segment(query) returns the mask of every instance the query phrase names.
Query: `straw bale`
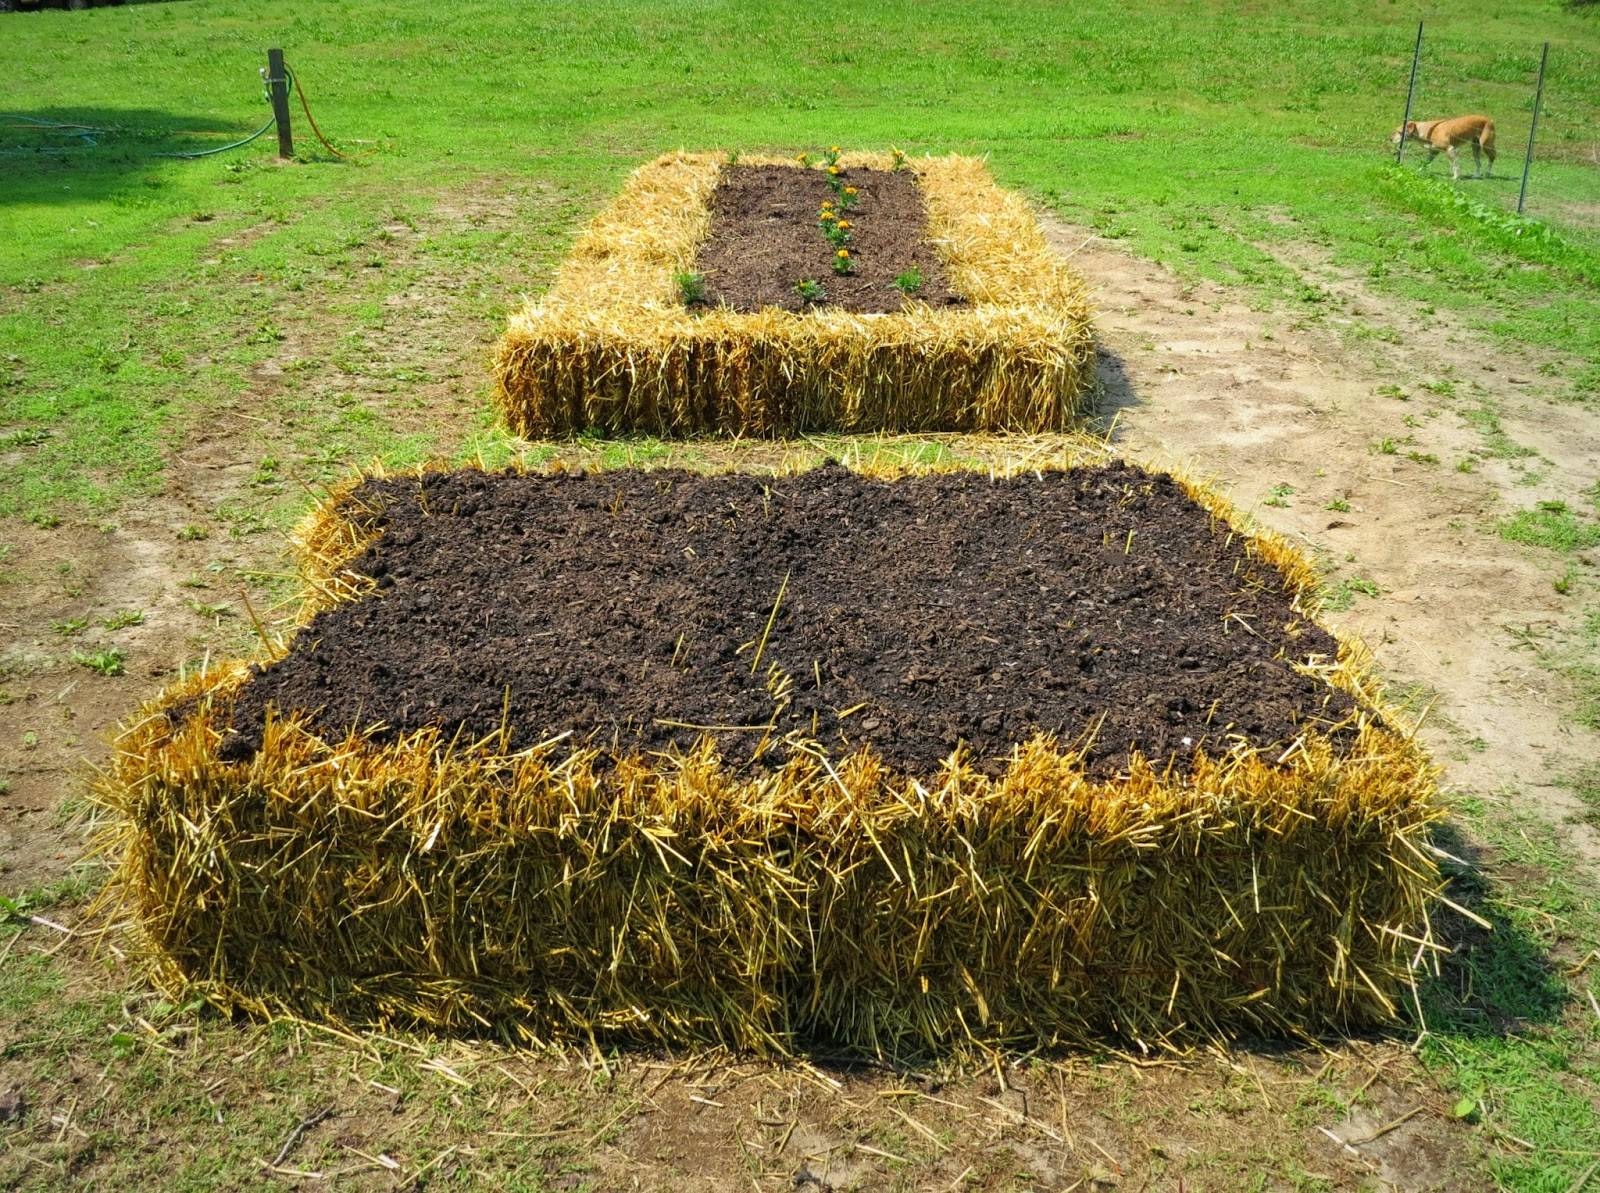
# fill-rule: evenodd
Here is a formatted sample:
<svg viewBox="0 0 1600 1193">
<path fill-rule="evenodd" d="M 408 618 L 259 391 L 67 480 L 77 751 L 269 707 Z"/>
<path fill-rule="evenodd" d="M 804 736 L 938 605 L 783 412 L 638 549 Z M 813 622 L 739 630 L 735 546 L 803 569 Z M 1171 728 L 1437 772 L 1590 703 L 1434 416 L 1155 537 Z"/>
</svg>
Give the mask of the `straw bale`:
<svg viewBox="0 0 1600 1193">
<path fill-rule="evenodd" d="M 641 166 L 578 241 L 548 294 L 513 316 L 494 357 L 498 401 L 512 430 L 532 438 L 585 430 L 780 435 L 809 430 L 1050 430 L 1068 427 L 1086 398 L 1093 378 L 1093 340 L 1084 285 L 1049 246 L 1026 201 L 996 186 L 981 159 L 957 156 L 908 160 L 925 196 L 930 240 L 967 306 L 935 309 L 920 303 L 903 312 L 859 314 L 828 307 L 800 314 L 778 310 L 689 312 L 677 297 L 675 274 L 691 270 L 709 225 L 708 203 L 723 159 L 715 154 L 675 153 Z M 887 169 L 888 155 L 854 154 L 841 159 L 848 166 Z M 780 159 L 749 157 L 750 164 L 780 163 Z"/>
<path fill-rule="evenodd" d="M 1378 1024 L 1398 1013 L 1414 968 L 1439 951 L 1427 918 L 1440 884 L 1427 838 L 1441 810 L 1433 767 L 1398 711 L 1383 706 L 1360 645 L 1347 641 L 1323 677 L 1363 701 L 1355 744 L 1338 749 L 1312 734 L 1269 756 L 1241 747 L 1179 775 L 1134 758 L 1125 774 L 1102 780 L 1086 774 L 1078 744 L 1037 737 L 998 760 L 953 756 L 934 774 L 897 774 L 866 749 L 844 758 L 802 753 L 772 774 L 731 773 L 706 739 L 681 756 L 613 756 L 557 738 L 510 754 L 497 733 L 482 741 L 448 740 L 432 729 L 382 743 L 358 731 L 326 740 L 292 717 L 269 722 L 260 750 L 246 763 L 217 756 L 229 695 L 249 679 L 245 661 L 212 666 L 166 690 L 121 729 L 113 765 L 96 792 L 119 873 L 107 895 L 162 990 L 264 1015 L 498 1035 L 512 1042 L 719 1044 L 776 1054 L 818 1044 L 900 1059 L 961 1047 L 1078 1045 L 1112 1040 L 1152 1050 L 1247 1034 L 1298 1035 Z M 300 530 L 309 612 L 334 600 L 367 599 L 348 562 L 375 530 L 347 490 L 313 513 Z M 1239 532 L 1260 565 L 1281 571 L 1302 602 L 1313 601 L 1314 570 L 1285 540 L 1252 528 L 1219 497 L 1191 484 L 1192 492 Z"/>
</svg>

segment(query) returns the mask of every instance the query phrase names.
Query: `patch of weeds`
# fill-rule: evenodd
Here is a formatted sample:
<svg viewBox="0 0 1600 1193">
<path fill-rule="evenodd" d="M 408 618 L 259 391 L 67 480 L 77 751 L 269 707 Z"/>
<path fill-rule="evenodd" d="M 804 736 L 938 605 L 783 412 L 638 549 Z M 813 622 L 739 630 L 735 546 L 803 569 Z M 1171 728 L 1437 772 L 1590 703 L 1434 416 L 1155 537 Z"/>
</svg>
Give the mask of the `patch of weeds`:
<svg viewBox="0 0 1600 1193">
<path fill-rule="evenodd" d="M 118 610 L 100 619 L 100 625 L 107 630 L 111 631 L 142 624 L 146 618 L 144 612 L 139 610 Z"/>
<path fill-rule="evenodd" d="M 820 282 L 814 279 L 806 278 L 796 283 L 796 291 L 803 301 L 810 303 L 826 300 L 826 289 Z"/>
<path fill-rule="evenodd" d="M 112 646 L 89 651 L 73 651 L 70 657 L 72 662 L 105 676 L 119 676 L 123 674 L 126 657 L 122 649 Z"/>
<path fill-rule="evenodd" d="M 1281 482 L 1271 488 L 1264 504 L 1268 506 L 1287 508 L 1290 504 L 1287 498 L 1295 492 L 1294 486 Z"/>
<path fill-rule="evenodd" d="M 61 636 L 71 636 L 79 633 L 88 625 L 88 620 L 85 616 L 54 621 L 49 624 L 52 631 Z"/>
<path fill-rule="evenodd" d="M 1345 611 L 1352 607 L 1358 594 L 1374 598 L 1381 595 L 1381 589 L 1375 582 L 1358 576 L 1343 579 L 1325 590 L 1323 596 L 1323 607 L 1326 611 L 1335 612 Z"/>
<path fill-rule="evenodd" d="M 1420 388 L 1443 397 L 1452 397 L 1456 395 L 1456 388 L 1454 382 L 1446 379 L 1420 383 Z"/>
<path fill-rule="evenodd" d="M 1578 577 L 1578 568 L 1574 562 L 1568 561 L 1561 576 L 1552 581 L 1553 588 L 1559 595 L 1569 595 L 1573 588 Z"/>
<path fill-rule="evenodd" d="M 1374 392 L 1379 396 L 1384 396 L 1403 401 L 1409 400 L 1409 396 L 1403 388 L 1393 383 L 1377 386 Z"/>
<path fill-rule="evenodd" d="M 920 269 L 914 266 L 896 276 L 893 283 L 904 295 L 913 295 L 921 290 L 924 284 L 924 279 Z"/>
<path fill-rule="evenodd" d="M 1471 457 L 1464 457 L 1457 461 L 1455 469 L 1458 473 L 1469 474 L 1476 472 L 1476 463 Z"/>
<path fill-rule="evenodd" d="M 53 514 L 40 511 L 30 514 L 27 519 L 32 524 L 41 529 L 53 529 L 61 525 L 61 518 Z"/>
<path fill-rule="evenodd" d="M 1600 763 L 1590 762 L 1577 771 L 1563 777 L 1559 781 L 1573 793 L 1586 809 L 1575 817 L 1592 827 L 1600 829 Z"/>
<path fill-rule="evenodd" d="M 690 271 L 681 271 L 674 274 L 674 282 L 681 300 L 687 305 L 695 305 L 703 302 L 705 297 L 705 280 L 703 274 Z"/>
<path fill-rule="evenodd" d="M 255 486 L 267 486 L 281 483 L 281 478 L 278 473 L 280 463 L 276 458 L 268 456 L 262 459 L 251 479 L 250 483 Z"/>
<path fill-rule="evenodd" d="M 1461 417 L 1484 437 L 1486 454 L 1494 458 L 1509 459 L 1520 459 L 1536 455 L 1535 450 L 1517 443 L 1506 434 L 1501 424 L 1498 411 L 1491 405 L 1485 404 L 1475 409 L 1461 412 Z"/>
<path fill-rule="evenodd" d="M 177 533 L 177 538 L 184 542 L 206 540 L 209 536 L 209 532 L 204 528 L 192 524 L 183 526 Z"/>
<path fill-rule="evenodd" d="M 51 432 L 42 428 L 26 428 L 0 435 L 0 450 L 8 450 L 36 446 L 49 438 Z"/>
<path fill-rule="evenodd" d="M 1372 445 L 1374 450 L 1380 454 L 1389 455 L 1398 454 L 1399 446 L 1396 440 L 1391 437 L 1383 437 Z"/>
<path fill-rule="evenodd" d="M 1346 498 L 1335 498 L 1327 503 L 1324 508 L 1327 510 L 1335 512 L 1350 512 L 1352 507 Z"/>
<path fill-rule="evenodd" d="M 1517 542 L 1566 553 L 1585 549 L 1600 543 L 1600 524 L 1579 520 L 1561 500 L 1539 501 L 1533 509 L 1520 511 L 1497 526 L 1500 537 L 1508 541 Z"/>
<path fill-rule="evenodd" d="M 1437 465 L 1439 462 L 1439 457 L 1433 453 L 1426 453 L 1413 450 L 1407 453 L 1407 458 L 1413 462 L 1420 464 L 1431 465 Z"/>
<path fill-rule="evenodd" d="M 192 611 L 201 616 L 216 620 L 232 615 L 233 611 L 231 605 L 225 602 L 207 603 L 194 598 L 184 602 Z"/>
</svg>

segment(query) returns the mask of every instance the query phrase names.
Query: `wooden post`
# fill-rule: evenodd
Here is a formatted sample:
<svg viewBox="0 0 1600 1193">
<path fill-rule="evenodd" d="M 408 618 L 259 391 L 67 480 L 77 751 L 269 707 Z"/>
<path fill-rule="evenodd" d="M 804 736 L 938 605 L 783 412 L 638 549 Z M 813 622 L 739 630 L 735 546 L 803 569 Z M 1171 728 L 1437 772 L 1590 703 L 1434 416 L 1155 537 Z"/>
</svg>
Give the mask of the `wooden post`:
<svg viewBox="0 0 1600 1193">
<path fill-rule="evenodd" d="M 279 48 L 270 48 L 268 52 L 267 82 L 276 125 L 280 159 L 292 159 L 294 154 L 291 130 L 288 97 L 288 78 L 284 64 L 283 51 Z"/>
<path fill-rule="evenodd" d="M 1423 22 L 1419 20 L 1404 115 L 1400 129 L 1400 136 L 1396 159 L 1397 164 L 1403 164 L 1404 154 L 1407 141 L 1406 134 L 1406 125 L 1410 123 L 1420 61 L 1420 53 L 1423 37 Z"/>
<path fill-rule="evenodd" d="M 1542 98 L 1542 92 L 1548 55 L 1549 44 L 1547 40 L 1543 46 L 1536 87 L 1536 93 L 1527 145 L 1516 213 L 1523 214 L 1538 122 Z"/>
</svg>

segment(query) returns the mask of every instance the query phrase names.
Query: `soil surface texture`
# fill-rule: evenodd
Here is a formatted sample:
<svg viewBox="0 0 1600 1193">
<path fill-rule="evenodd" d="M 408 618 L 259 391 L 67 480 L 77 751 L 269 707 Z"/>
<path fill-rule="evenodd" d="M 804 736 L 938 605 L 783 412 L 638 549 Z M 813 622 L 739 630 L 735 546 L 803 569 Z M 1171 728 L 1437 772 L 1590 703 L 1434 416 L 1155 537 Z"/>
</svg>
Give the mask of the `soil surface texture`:
<svg viewBox="0 0 1600 1193">
<path fill-rule="evenodd" d="M 1333 637 L 1295 614 L 1278 573 L 1261 567 L 1170 479 L 1122 464 L 994 481 L 974 472 L 877 482 L 834 464 L 784 479 L 669 471 L 523 476 L 469 472 L 369 481 L 356 496 L 377 509 L 382 535 L 353 566 L 379 583 L 377 595 L 323 612 L 300 633 L 287 657 L 256 673 L 236 701 L 223 754 L 241 760 L 258 748 L 266 708 L 306 712 L 325 734 L 384 723 L 379 738 L 432 725 L 474 740 L 499 730 L 508 701 L 514 749 L 566 732 L 621 753 L 685 747 L 713 732 L 727 764 L 779 767 L 802 740 L 840 754 L 868 744 L 898 769 L 929 774 L 962 742 L 979 765 L 997 770 L 1012 746 L 1042 731 L 1068 741 L 1097 728 L 1088 761 L 1097 774 L 1121 770 L 1132 750 L 1184 767 L 1198 746 L 1220 752 L 1234 736 L 1264 747 L 1348 718 L 1353 702 L 1285 661 L 1335 653 Z"/>
<path fill-rule="evenodd" d="M 774 306 L 795 312 L 825 305 L 856 312 L 897 312 L 919 301 L 935 306 L 964 305 L 964 300 L 949 288 L 939 258 L 925 238 L 927 219 L 923 198 L 912 173 L 856 169 L 840 172 L 845 185 L 858 188 L 858 205 L 842 214 L 850 222 L 852 273 L 843 276 L 832 272 L 836 248 L 824 235 L 817 219 L 824 201 L 838 202 L 823 170 L 786 166 L 725 166 L 711 197 L 709 232 L 695 265 L 706 281 L 705 305 L 725 304 L 744 313 Z M 895 278 L 914 268 L 920 272 L 923 284 L 910 298 L 894 285 Z M 795 288 L 803 278 L 818 282 L 826 296 L 808 303 Z"/>
</svg>

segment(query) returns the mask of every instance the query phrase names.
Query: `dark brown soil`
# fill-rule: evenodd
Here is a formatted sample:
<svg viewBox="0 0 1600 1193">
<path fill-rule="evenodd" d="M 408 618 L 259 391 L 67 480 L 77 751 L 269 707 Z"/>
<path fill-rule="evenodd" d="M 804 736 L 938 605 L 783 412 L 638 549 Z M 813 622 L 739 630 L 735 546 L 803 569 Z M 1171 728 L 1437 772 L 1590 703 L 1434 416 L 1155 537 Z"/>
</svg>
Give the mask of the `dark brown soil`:
<svg viewBox="0 0 1600 1193">
<path fill-rule="evenodd" d="M 507 699 L 516 749 L 565 731 L 623 752 L 689 746 L 704 726 L 738 727 L 714 731 L 729 764 L 781 765 L 792 733 L 840 753 L 868 743 L 898 768 L 928 773 L 961 742 L 990 767 L 1039 730 L 1070 740 L 1099 725 L 1089 760 L 1099 774 L 1122 768 L 1131 750 L 1182 764 L 1198 746 L 1220 751 L 1234 735 L 1261 746 L 1290 740 L 1302 727 L 1346 719 L 1353 704 L 1284 661 L 1334 652 L 1333 638 L 1294 615 L 1275 572 L 1263 584 L 1237 543 L 1169 479 L 1116 464 L 998 481 L 968 472 L 881 483 L 833 464 L 787 479 L 664 471 L 520 476 L 472 471 L 366 482 L 357 497 L 377 509 L 383 535 L 353 566 L 377 580 L 380 595 L 327 610 L 301 632 L 288 656 L 254 676 L 237 699 L 224 756 L 243 760 L 258 747 L 265 709 L 302 710 L 327 734 L 383 722 L 381 737 L 432 725 L 476 739 L 499 729 Z M 768 688 L 784 675 L 792 682 L 781 701 Z"/>
<path fill-rule="evenodd" d="M 949 289 L 938 256 L 926 240 L 926 210 L 913 173 L 855 169 L 840 172 L 846 184 L 858 188 L 858 206 L 849 212 L 853 274 L 833 273 L 834 247 L 817 225 L 822 202 L 836 199 L 822 170 L 783 166 L 728 166 L 723 169 L 711 199 L 709 232 L 695 265 L 706 280 L 706 304 L 722 303 L 745 313 L 773 306 L 793 311 L 824 305 L 859 312 L 898 312 L 917 300 L 936 306 L 961 305 L 965 301 Z M 920 271 L 924 284 L 910 299 L 894 286 L 894 279 L 914 267 Z M 827 291 L 824 299 L 808 304 L 795 289 L 801 279 L 815 280 Z"/>
</svg>

